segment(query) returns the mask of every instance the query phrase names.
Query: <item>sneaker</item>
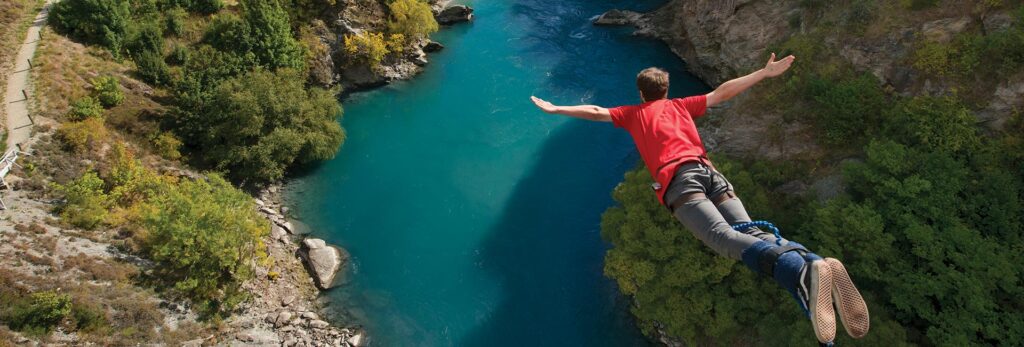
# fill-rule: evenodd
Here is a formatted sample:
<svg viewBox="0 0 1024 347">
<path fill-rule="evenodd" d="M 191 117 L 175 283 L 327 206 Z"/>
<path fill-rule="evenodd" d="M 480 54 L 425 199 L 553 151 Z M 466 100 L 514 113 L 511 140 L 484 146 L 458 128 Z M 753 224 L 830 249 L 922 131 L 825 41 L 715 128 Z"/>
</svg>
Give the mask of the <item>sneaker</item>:
<svg viewBox="0 0 1024 347">
<path fill-rule="evenodd" d="M 830 269 L 832 274 L 833 282 L 833 288 L 832 293 L 839 316 L 845 329 L 850 336 L 856 338 L 860 338 L 866 335 L 869 329 L 869 313 L 865 302 L 849 276 L 848 272 L 839 260 L 832 258 L 826 258 L 825 261 Z"/>
<path fill-rule="evenodd" d="M 797 289 L 798 298 L 807 310 L 817 339 L 822 343 L 831 343 L 836 335 L 836 321 L 832 298 L 833 286 L 833 275 L 829 264 L 819 258 L 819 260 L 808 261 L 801 271 L 799 285 Z"/>
</svg>

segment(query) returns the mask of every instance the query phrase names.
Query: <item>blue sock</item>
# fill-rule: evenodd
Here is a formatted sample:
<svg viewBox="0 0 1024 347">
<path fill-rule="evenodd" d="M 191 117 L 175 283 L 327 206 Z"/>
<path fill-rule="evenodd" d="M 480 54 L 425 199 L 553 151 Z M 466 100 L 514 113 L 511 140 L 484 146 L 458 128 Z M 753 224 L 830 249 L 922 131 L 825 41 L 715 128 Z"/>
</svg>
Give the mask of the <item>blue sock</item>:
<svg viewBox="0 0 1024 347">
<path fill-rule="evenodd" d="M 759 241 L 750 246 L 741 253 L 741 258 L 745 265 L 757 274 L 768 275 L 763 272 L 760 266 L 760 259 L 766 250 L 776 247 L 775 245 L 765 241 Z"/>
</svg>

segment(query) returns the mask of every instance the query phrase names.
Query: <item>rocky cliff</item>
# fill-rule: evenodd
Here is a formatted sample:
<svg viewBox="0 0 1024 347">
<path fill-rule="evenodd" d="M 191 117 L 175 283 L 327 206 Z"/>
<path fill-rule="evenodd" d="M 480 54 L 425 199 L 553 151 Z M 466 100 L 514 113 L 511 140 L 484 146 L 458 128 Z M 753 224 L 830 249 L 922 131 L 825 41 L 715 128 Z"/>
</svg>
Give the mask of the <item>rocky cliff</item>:
<svg viewBox="0 0 1024 347">
<path fill-rule="evenodd" d="M 428 63 L 427 54 L 443 47 L 439 43 L 426 39 L 412 40 L 400 53 L 388 54 L 382 62 L 380 68 L 373 68 L 353 62 L 344 51 L 344 39 L 346 35 L 353 35 L 365 32 L 382 32 L 386 30 L 389 14 L 386 0 L 339 0 L 336 5 L 322 14 L 312 23 L 314 34 L 323 45 L 323 50 L 317 53 L 322 64 L 317 64 L 312 72 L 315 80 L 324 85 L 340 84 L 346 91 L 370 88 L 386 84 L 394 80 L 408 79 L 418 73 Z M 467 6 L 450 4 L 450 0 L 431 0 L 430 5 L 436 20 L 440 24 L 446 26 L 473 20 L 473 9 Z"/>
<path fill-rule="evenodd" d="M 844 64 L 850 64 L 856 71 L 872 74 L 890 90 L 902 95 L 943 95 L 957 89 L 957 81 L 921 72 L 912 66 L 914 54 L 923 43 L 949 43 L 959 33 L 970 31 L 992 32 L 1006 29 L 1014 21 L 1009 9 L 980 10 L 969 5 L 943 5 L 923 11 L 909 11 L 896 4 L 881 4 L 874 7 L 859 7 L 855 4 L 830 4 L 818 1 L 778 0 L 671 0 L 655 11 L 643 14 L 614 10 L 605 14 L 595 24 L 634 25 L 638 36 L 652 37 L 664 41 L 676 55 L 685 61 L 692 72 L 713 87 L 727 80 L 753 71 L 761 67 L 772 49 L 794 35 L 817 33 L 823 38 L 823 46 Z M 759 106 L 758 97 L 747 93 L 711 112 L 717 119 L 705 125 L 704 135 L 709 147 L 735 155 L 774 158 L 812 157 L 821 155 L 821 149 L 807 124 L 785 122 L 783 117 Z M 979 122 L 998 130 L 1014 110 L 1024 105 L 1024 75 L 1008 76 L 978 101 L 977 114 Z M 796 64 L 823 64 L 827 62 L 801 60 L 799 56 Z M 787 125 L 781 129 L 775 125 L 783 122 Z M 787 141 L 770 141 L 782 137 Z"/>
</svg>

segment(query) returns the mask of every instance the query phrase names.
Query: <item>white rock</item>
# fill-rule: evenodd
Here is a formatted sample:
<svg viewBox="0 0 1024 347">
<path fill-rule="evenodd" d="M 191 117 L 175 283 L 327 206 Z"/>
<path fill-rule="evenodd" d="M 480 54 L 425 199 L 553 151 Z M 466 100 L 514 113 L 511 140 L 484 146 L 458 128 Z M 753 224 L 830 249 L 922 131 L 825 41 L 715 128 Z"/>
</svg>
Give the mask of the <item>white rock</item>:
<svg viewBox="0 0 1024 347">
<path fill-rule="evenodd" d="M 270 233 L 271 239 L 276 240 L 281 240 L 287 237 L 284 229 L 277 225 L 273 225 Z"/>
<path fill-rule="evenodd" d="M 306 319 L 313 320 L 318 320 L 319 318 L 317 314 L 312 312 L 307 311 L 302 314 L 302 317 Z"/>
<path fill-rule="evenodd" d="M 348 342 L 351 346 L 358 347 L 362 345 L 363 339 L 363 333 L 361 332 L 354 335 L 350 338 L 349 338 Z"/>
<path fill-rule="evenodd" d="M 308 238 L 303 241 L 303 242 L 306 247 L 311 250 L 314 250 L 326 247 L 326 243 L 325 241 L 321 239 L 312 238 Z"/>
<path fill-rule="evenodd" d="M 260 207 L 263 207 L 267 204 L 264 201 L 258 198 L 254 199 L 255 203 Z"/>
<path fill-rule="evenodd" d="M 289 295 L 282 298 L 282 306 L 288 306 L 292 304 L 296 299 L 297 298 L 293 295 Z"/>
</svg>

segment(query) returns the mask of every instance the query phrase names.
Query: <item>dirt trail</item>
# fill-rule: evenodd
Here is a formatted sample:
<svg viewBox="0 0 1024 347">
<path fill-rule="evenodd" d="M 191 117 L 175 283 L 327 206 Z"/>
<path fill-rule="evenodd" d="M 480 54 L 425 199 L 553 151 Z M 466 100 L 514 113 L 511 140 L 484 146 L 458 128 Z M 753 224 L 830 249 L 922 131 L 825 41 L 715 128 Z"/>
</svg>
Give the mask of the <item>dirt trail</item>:
<svg viewBox="0 0 1024 347">
<path fill-rule="evenodd" d="M 29 75 L 31 71 L 31 64 L 30 60 L 34 55 L 39 41 L 41 28 L 45 25 L 48 12 L 54 0 L 48 0 L 43 8 L 37 15 L 27 32 L 26 37 L 15 58 L 15 62 L 12 73 L 8 77 L 4 103 L 6 110 L 6 127 L 8 131 L 7 148 L 11 148 L 30 139 L 33 121 L 29 113 L 29 102 L 32 91 L 29 87 Z"/>
</svg>

